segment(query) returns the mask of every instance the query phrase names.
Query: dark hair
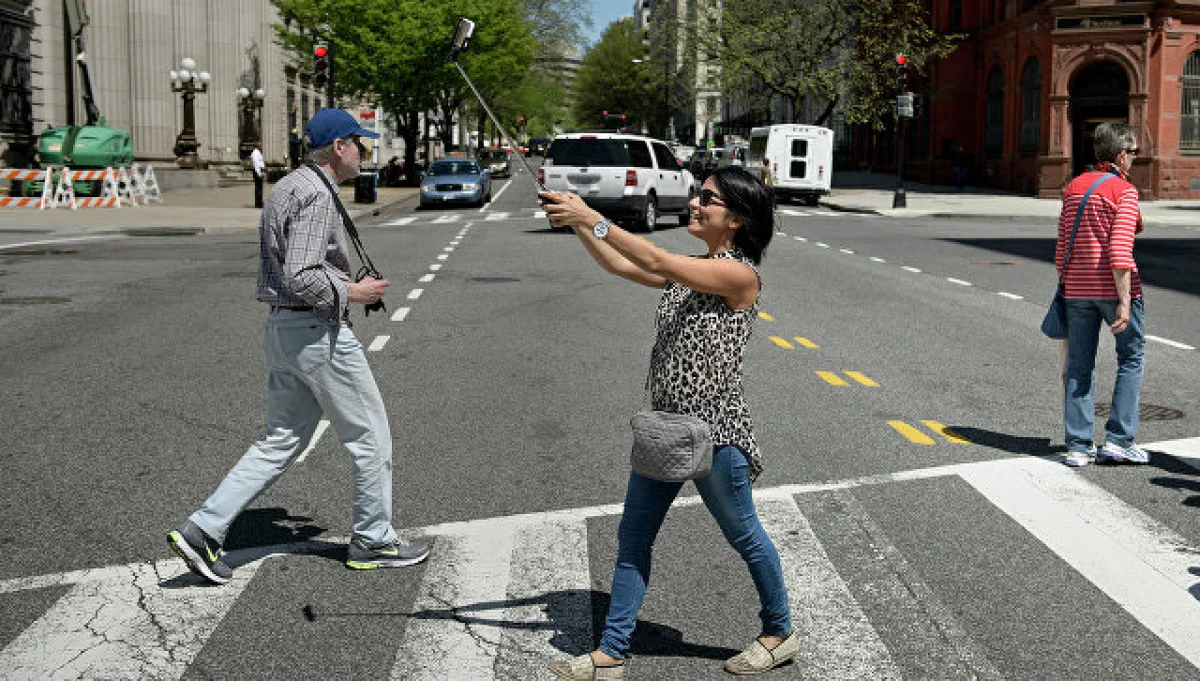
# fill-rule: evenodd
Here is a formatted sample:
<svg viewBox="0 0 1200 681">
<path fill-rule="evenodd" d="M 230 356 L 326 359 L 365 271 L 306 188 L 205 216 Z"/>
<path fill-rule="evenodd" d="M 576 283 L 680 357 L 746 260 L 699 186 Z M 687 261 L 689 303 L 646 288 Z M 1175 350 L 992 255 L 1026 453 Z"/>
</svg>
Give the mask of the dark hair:
<svg viewBox="0 0 1200 681">
<path fill-rule="evenodd" d="M 727 210 L 740 226 L 733 238 L 733 244 L 755 263 L 761 263 L 762 257 L 774 234 L 775 198 L 772 190 L 752 174 L 738 166 L 730 166 L 716 170 L 711 176 L 719 190 Z"/>
</svg>

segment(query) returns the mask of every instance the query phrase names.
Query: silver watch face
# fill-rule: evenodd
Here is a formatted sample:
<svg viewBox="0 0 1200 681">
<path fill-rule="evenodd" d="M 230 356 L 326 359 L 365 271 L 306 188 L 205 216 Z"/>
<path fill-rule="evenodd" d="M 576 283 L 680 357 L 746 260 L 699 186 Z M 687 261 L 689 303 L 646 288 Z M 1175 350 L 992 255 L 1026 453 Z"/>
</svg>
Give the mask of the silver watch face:
<svg viewBox="0 0 1200 681">
<path fill-rule="evenodd" d="M 607 236 L 611 222 L 606 219 L 598 222 L 593 226 L 593 233 L 596 238 L 603 239 Z"/>
</svg>

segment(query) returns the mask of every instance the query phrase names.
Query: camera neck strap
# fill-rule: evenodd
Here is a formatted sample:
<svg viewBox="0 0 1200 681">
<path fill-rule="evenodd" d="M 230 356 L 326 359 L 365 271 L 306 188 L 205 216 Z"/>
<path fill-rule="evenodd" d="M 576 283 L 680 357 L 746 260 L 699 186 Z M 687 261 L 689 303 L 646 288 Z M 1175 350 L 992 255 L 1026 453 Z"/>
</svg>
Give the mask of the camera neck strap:
<svg viewBox="0 0 1200 681">
<path fill-rule="evenodd" d="M 338 193 L 327 175 L 319 166 L 311 162 L 304 165 L 315 173 L 322 181 L 332 196 L 335 205 L 341 217 L 346 231 L 364 269 L 366 274 L 379 279 L 383 278 L 376 269 L 366 252 L 353 221 L 341 201 Z"/>
</svg>

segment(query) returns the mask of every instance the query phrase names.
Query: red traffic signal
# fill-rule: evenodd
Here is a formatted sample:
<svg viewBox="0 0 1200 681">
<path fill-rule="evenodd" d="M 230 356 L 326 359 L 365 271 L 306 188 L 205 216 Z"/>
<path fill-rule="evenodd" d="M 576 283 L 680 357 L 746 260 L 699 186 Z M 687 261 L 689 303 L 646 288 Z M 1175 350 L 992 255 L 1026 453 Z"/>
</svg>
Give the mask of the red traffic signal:
<svg viewBox="0 0 1200 681">
<path fill-rule="evenodd" d="M 602 110 L 602 115 L 607 116 L 608 116 L 608 110 Z"/>
<path fill-rule="evenodd" d="M 898 53 L 895 58 L 897 66 L 902 67 L 906 67 L 908 59 L 906 55 L 902 53 Z"/>
<path fill-rule="evenodd" d="M 323 59 L 327 57 L 328 51 L 328 47 L 324 44 L 318 44 L 314 46 L 313 51 L 314 56 L 318 59 Z"/>
</svg>

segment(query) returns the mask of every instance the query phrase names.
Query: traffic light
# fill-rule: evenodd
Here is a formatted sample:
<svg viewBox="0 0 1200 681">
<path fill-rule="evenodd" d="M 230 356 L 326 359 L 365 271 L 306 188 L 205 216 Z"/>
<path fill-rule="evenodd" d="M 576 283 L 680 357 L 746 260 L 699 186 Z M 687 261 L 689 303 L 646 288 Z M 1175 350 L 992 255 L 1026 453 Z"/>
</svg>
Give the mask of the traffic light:
<svg viewBox="0 0 1200 681">
<path fill-rule="evenodd" d="M 328 57 L 329 49 L 326 43 L 316 43 L 313 48 L 313 79 L 315 87 L 324 87 L 328 78 Z"/>
<path fill-rule="evenodd" d="M 907 87 L 907 81 L 908 59 L 904 53 L 898 53 L 895 58 L 897 69 L 897 92 L 905 92 Z"/>
</svg>

